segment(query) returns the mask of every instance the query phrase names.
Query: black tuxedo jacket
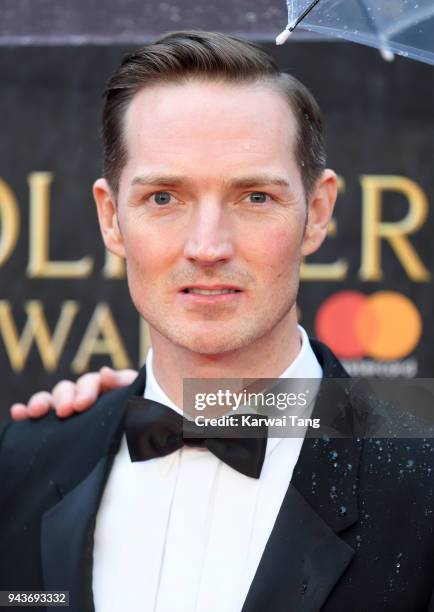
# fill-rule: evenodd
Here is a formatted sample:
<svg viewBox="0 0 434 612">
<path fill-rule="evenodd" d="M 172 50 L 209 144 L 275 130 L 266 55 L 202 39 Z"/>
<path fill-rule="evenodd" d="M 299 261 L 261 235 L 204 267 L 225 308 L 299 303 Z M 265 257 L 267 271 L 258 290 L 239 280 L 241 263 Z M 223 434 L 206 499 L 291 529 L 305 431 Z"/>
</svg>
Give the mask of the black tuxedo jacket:
<svg viewBox="0 0 434 612">
<path fill-rule="evenodd" d="M 434 446 L 429 439 L 383 440 L 352 438 L 306 438 L 285 497 L 245 602 L 242 612 L 416 612 L 434 611 L 434 545 L 433 482 Z M 131 386 L 105 395 L 87 412 L 61 422 L 52 412 L 42 420 L 4 424 L 0 451 L 0 590 L 70 590 L 70 612 L 89 612 L 93 610 L 92 581 L 93 534 L 98 507 L 123 431 L 123 418 L 128 397 L 143 394 L 147 374 L 144 368 Z M 311 341 L 326 377 L 335 378 L 348 376 L 327 346 Z M 347 410 L 342 418 L 352 420 Z M 146 556 L 146 541 L 142 552 Z"/>
</svg>

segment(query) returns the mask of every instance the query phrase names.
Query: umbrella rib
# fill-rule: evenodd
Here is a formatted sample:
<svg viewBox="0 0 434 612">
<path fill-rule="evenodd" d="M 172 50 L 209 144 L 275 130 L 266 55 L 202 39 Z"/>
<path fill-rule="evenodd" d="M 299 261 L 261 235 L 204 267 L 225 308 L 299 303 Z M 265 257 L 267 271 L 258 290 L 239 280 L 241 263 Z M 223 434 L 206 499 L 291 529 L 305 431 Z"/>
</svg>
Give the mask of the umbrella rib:
<svg viewBox="0 0 434 612">
<path fill-rule="evenodd" d="M 393 24 L 384 30 L 389 38 L 413 26 L 419 22 L 423 22 L 431 18 L 434 14 L 434 6 L 430 6 L 425 8 L 418 11 L 416 15 L 413 13 L 409 13 L 406 19 L 399 20 L 397 25 Z"/>
<path fill-rule="evenodd" d="M 370 26 L 374 31 L 374 32 L 377 36 L 381 36 L 377 25 L 375 21 L 370 12 L 366 6 L 363 0 L 357 0 L 357 4 L 358 3 L 360 8 L 368 22 Z"/>
<path fill-rule="evenodd" d="M 310 4 L 296 20 L 288 29 L 292 32 L 295 28 L 311 11 L 320 1 L 321 0 L 313 0 Z"/>
<path fill-rule="evenodd" d="M 391 61 L 393 58 L 393 54 L 390 49 L 386 35 L 380 31 L 375 21 L 370 12 L 366 6 L 363 0 L 356 0 L 361 10 L 369 24 L 371 28 L 380 41 L 381 45 L 380 52 L 383 58 L 387 61 Z"/>
<path fill-rule="evenodd" d="M 290 22 L 289 9 L 289 1 L 287 2 L 288 10 L 288 23 L 286 27 L 276 38 L 276 44 L 280 45 L 286 42 L 296 27 L 311 11 L 321 0 L 313 0 L 310 4 L 295 21 Z"/>
</svg>

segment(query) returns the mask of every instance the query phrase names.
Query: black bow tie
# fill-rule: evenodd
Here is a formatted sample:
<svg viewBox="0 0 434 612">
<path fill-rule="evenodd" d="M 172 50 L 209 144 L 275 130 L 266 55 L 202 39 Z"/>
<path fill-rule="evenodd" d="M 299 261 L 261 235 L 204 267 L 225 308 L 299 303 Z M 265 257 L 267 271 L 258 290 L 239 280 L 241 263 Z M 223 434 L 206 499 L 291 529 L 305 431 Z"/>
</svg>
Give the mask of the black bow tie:
<svg viewBox="0 0 434 612">
<path fill-rule="evenodd" d="M 129 400 L 126 413 L 125 430 L 131 461 L 141 461 L 167 455 L 179 449 L 184 445 L 193 446 L 203 446 L 207 448 L 218 458 L 241 473 L 254 478 L 259 478 L 265 455 L 267 440 L 267 427 L 263 424 L 254 427 L 254 437 L 204 437 L 203 433 L 204 429 L 193 422 L 189 421 L 172 409 L 160 403 L 141 397 L 135 397 Z M 252 430 L 250 426 L 248 435 L 252 436 Z M 242 415 L 236 415 L 236 419 Z"/>
</svg>

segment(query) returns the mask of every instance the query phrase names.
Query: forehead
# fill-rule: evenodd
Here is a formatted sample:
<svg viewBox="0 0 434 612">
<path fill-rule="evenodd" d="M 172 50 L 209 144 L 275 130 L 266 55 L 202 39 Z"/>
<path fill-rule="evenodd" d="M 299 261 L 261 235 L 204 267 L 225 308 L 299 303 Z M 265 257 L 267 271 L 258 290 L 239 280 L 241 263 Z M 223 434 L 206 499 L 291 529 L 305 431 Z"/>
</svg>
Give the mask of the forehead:
<svg viewBox="0 0 434 612">
<path fill-rule="evenodd" d="M 135 95 L 127 110 L 124 120 L 124 133 L 128 154 L 127 166 L 146 165 L 176 165 L 190 171 L 194 168 L 199 169 L 201 165 L 211 163 L 222 172 L 237 166 L 272 164 L 295 168 L 294 145 L 296 134 L 296 120 L 284 96 L 266 83 L 238 84 L 194 80 L 183 84 L 161 84 L 145 88 Z"/>
</svg>

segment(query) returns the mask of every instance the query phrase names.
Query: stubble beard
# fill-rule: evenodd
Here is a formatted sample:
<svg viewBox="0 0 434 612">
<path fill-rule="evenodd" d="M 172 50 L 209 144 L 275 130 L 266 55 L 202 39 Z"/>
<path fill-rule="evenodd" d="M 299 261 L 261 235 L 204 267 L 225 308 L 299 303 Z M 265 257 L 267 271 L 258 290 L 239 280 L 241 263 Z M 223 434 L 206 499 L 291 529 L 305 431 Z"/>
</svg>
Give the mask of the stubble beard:
<svg viewBox="0 0 434 612">
<path fill-rule="evenodd" d="M 237 317 L 236 321 L 218 320 L 218 314 L 210 306 L 210 317 L 197 322 L 189 321 L 184 324 L 173 321 L 162 321 L 161 317 L 155 316 L 141 308 L 137 308 L 149 325 L 151 337 L 156 333 L 170 343 L 176 346 L 198 354 L 209 355 L 219 355 L 235 351 L 239 351 L 261 340 L 269 334 L 276 336 L 280 329 L 283 334 L 285 329 L 284 320 L 295 306 L 298 288 L 298 282 L 286 301 L 282 303 L 278 309 L 272 312 L 262 311 L 260 320 L 252 316 L 243 318 Z"/>
</svg>

